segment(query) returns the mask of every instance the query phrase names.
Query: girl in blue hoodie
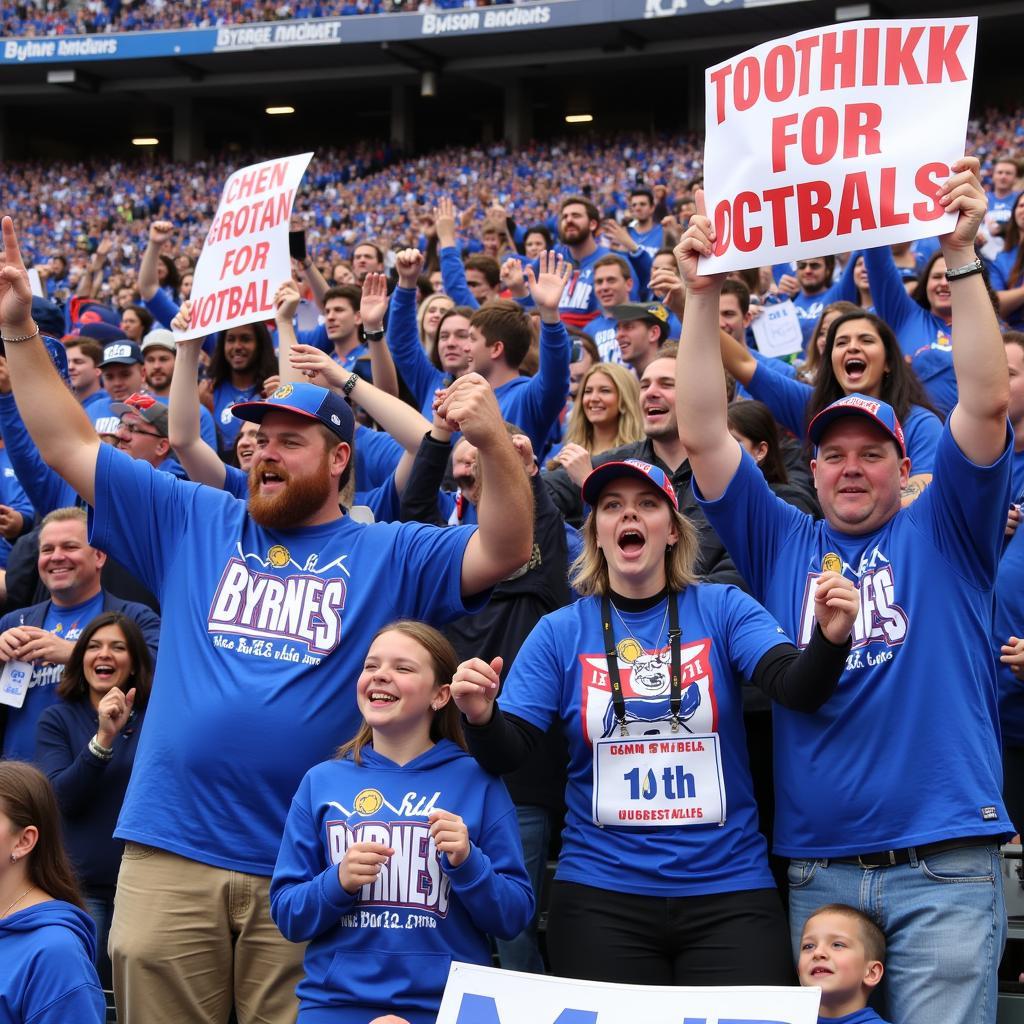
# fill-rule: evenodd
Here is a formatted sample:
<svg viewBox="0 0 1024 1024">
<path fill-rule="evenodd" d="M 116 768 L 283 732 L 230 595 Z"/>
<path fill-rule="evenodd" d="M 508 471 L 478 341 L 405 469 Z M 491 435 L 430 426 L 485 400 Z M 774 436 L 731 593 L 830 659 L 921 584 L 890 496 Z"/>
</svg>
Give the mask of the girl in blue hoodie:
<svg viewBox="0 0 1024 1024">
<path fill-rule="evenodd" d="M 15 761 L 0 761 L 0 1024 L 101 1024 L 105 1019 L 105 1003 L 93 963 L 96 933 L 92 920 L 84 911 L 70 865 L 61 845 L 59 815 L 54 795 L 45 776 L 31 765 Z"/>
<path fill-rule="evenodd" d="M 374 637 L 357 684 L 357 700 L 365 722 L 355 738 L 340 748 L 336 758 L 309 770 L 293 798 L 271 886 L 271 913 L 286 939 L 309 942 L 304 961 L 306 976 L 298 987 L 300 1024 L 363 1024 L 377 1015 L 394 1011 L 415 1024 L 434 1024 L 452 960 L 488 965 L 491 961 L 488 935 L 512 939 L 532 917 L 534 899 L 522 857 L 515 810 L 501 780 L 483 771 L 465 751 L 458 710 L 450 699 L 450 684 L 457 662 L 454 650 L 439 632 L 421 623 L 403 620 L 386 627 Z"/>
</svg>

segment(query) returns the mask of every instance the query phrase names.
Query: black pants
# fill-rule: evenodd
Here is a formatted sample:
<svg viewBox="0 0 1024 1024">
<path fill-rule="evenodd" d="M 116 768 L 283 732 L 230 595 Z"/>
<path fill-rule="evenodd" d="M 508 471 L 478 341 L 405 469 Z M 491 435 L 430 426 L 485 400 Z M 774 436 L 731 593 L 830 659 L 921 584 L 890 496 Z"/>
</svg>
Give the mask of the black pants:
<svg viewBox="0 0 1024 1024">
<path fill-rule="evenodd" d="M 624 894 L 574 883 L 555 881 L 552 889 L 547 937 L 548 954 L 553 974 L 563 977 L 634 984 L 706 986 L 761 985 L 791 985 L 795 983 L 789 936 L 780 898 L 773 888 L 710 895 L 670 898 Z"/>
<path fill-rule="evenodd" d="M 1024 747 L 1004 744 L 1003 750 L 1004 800 L 1008 814 L 1014 827 L 1019 833 L 1024 832 Z"/>
</svg>

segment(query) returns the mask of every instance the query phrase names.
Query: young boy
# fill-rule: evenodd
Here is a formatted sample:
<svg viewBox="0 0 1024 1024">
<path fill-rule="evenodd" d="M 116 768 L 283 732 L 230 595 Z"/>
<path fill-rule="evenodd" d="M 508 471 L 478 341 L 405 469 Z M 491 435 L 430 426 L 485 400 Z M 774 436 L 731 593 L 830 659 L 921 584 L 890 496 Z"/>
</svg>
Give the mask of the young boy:
<svg viewBox="0 0 1024 1024">
<path fill-rule="evenodd" d="M 805 922 L 801 939 L 798 964 L 799 981 L 802 986 L 818 986 L 822 991 L 818 1024 L 886 1024 L 866 1003 L 884 974 L 885 939 L 881 930 L 869 917 L 853 907 L 843 904 L 830 904 L 817 909 Z"/>
</svg>

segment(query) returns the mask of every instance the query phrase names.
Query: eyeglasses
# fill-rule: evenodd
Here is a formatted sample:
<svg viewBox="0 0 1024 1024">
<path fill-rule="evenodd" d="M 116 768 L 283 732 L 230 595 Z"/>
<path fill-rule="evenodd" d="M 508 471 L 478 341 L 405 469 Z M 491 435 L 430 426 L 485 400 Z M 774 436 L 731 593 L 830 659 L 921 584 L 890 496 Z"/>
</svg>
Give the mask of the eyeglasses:
<svg viewBox="0 0 1024 1024">
<path fill-rule="evenodd" d="M 163 439 L 165 435 L 152 431 L 145 430 L 134 424 L 121 422 L 118 426 L 118 431 L 132 435 L 142 435 L 154 437 L 159 439 Z"/>
<path fill-rule="evenodd" d="M 809 269 L 818 270 L 824 269 L 825 265 L 823 262 L 817 261 L 796 261 L 796 269 L 799 270 Z"/>
</svg>

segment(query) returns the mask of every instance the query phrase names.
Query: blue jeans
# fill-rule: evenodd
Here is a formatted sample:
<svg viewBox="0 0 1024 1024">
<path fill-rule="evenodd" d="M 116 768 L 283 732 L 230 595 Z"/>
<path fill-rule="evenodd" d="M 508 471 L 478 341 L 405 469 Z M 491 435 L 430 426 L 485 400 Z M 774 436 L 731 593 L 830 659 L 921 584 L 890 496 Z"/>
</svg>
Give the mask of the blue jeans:
<svg viewBox="0 0 1024 1024">
<path fill-rule="evenodd" d="M 862 868 L 857 864 L 823 860 L 793 860 L 789 868 L 791 936 L 796 954 L 804 922 L 819 906 L 843 902 L 868 914 L 883 930 L 888 944 L 882 989 L 885 1019 L 907 1024 L 995 1024 L 998 994 L 997 971 L 1008 932 L 997 844 L 983 846 L 965 847 L 888 868 Z"/>
<path fill-rule="evenodd" d="M 538 806 L 526 805 L 516 807 L 526 869 L 534 891 L 536 906 L 532 920 L 520 934 L 511 940 L 495 940 L 502 969 L 538 974 L 545 974 L 545 967 L 537 942 L 537 926 L 540 910 L 540 903 L 550 839 L 550 818 L 546 809 Z"/>
<path fill-rule="evenodd" d="M 97 934 L 95 965 L 103 989 L 109 991 L 112 987 L 112 973 L 111 964 L 108 953 L 108 942 L 110 927 L 113 911 L 113 901 L 102 897 L 85 894 L 83 900 L 87 911 L 95 923 Z"/>
</svg>

